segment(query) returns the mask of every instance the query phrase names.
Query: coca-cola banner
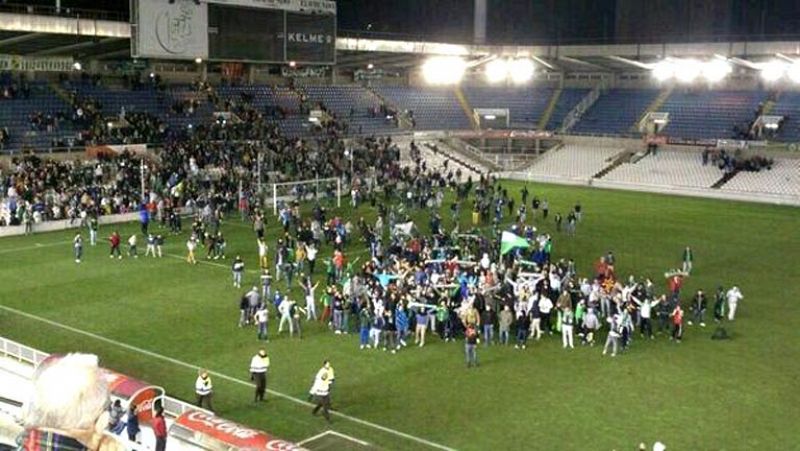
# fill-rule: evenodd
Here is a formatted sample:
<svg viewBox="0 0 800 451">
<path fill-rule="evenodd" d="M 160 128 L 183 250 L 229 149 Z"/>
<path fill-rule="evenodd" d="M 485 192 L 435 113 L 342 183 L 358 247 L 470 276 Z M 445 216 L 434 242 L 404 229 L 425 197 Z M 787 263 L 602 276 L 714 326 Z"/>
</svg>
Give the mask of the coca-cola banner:
<svg viewBox="0 0 800 451">
<path fill-rule="evenodd" d="M 219 447 L 211 447 L 215 449 L 226 449 L 231 446 L 241 450 L 301 451 L 305 451 L 305 448 L 262 432 L 214 415 L 199 411 L 188 411 L 177 418 L 172 428 L 180 428 L 186 431 L 193 432 L 193 437 L 187 437 L 185 433 L 176 433 L 171 429 L 170 433 L 177 438 L 192 441 L 198 444 L 202 443 L 207 448 L 214 442 L 218 442 Z"/>
</svg>

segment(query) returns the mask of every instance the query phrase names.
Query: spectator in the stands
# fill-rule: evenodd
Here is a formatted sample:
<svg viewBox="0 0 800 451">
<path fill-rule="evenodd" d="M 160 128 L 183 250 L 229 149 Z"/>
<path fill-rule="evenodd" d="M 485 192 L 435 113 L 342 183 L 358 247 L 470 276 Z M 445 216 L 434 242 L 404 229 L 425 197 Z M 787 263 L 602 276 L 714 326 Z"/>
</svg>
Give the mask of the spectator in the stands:
<svg viewBox="0 0 800 451">
<path fill-rule="evenodd" d="M 27 451 L 60 450 L 80 451 L 85 450 L 124 450 L 124 446 L 112 437 L 103 433 L 109 423 L 109 416 L 106 408 L 109 400 L 109 387 L 98 365 L 98 356 L 86 354 L 69 354 L 60 358 L 52 358 L 43 362 L 36 370 L 33 377 L 33 388 L 30 401 L 27 405 L 24 419 L 25 429 L 18 439 L 19 450 Z"/>
</svg>

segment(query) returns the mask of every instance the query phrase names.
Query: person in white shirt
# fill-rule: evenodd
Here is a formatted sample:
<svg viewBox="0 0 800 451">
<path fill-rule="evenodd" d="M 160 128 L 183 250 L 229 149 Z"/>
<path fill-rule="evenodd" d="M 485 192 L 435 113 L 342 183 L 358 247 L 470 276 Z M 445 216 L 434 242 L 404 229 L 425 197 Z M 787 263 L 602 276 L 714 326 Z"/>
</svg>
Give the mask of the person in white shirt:
<svg viewBox="0 0 800 451">
<path fill-rule="evenodd" d="M 312 415 L 317 415 L 320 409 L 322 409 L 324 418 L 330 423 L 331 421 L 329 412 L 330 406 L 330 387 L 332 380 L 326 367 L 330 364 L 326 359 L 323 363 L 323 367 L 318 371 L 315 377 L 314 382 L 309 392 L 309 396 L 315 398 L 315 407 L 312 411 Z"/>
<path fill-rule="evenodd" d="M 647 330 L 647 336 L 651 339 L 655 338 L 652 332 L 651 320 L 652 308 L 659 304 L 664 297 L 649 301 L 646 299 L 640 301 L 636 296 L 631 296 L 631 300 L 637 305 L 639 306 L 640 320 L 641 320 L 640 327 L 640 333 L 643 337 Z"/>
<path fill-rule="evenodd" d="M 254 315 L 254 320 L 257 326 L 257 336 L 258 340 L 268 341 L 268 311 L 265 302 L 262 302 L 258 308 Z"/>
<path fill-rule="evenodd" d="M 728 314 L 728 320 L 732 322 L 735 318 L 735 315 L 738 303 L 743 297 L 743 296 L 740 290 L 737 286 L 733 286 L 726 294 L 729 309 Z"/>
<path fill-rule="evenodd" d="M 264 397 L 267 385 L 267 375 L 270 365 L 270 360 L 265 349 L 262 348 L 252 357 L 250 365 L 251 381 L 255 381 L 255 393 L 254 402 L 264 401 Z"/>
<path fill-rule="evenodd" d="M 288 323 L 289 330 L 290 336 L 294 336 L 294 323 L 291 316 L 291 312 L 294 302 L 285 297 L 278 307 L 278 310 L 281 315 L 279 326 L 278 334 L 282 333 L 285 323 Z"/>
<path fill-rule="evenodd" d="M 134 234 L 129 237 L 128 242 L 129 247 L 128 252 L 129 257 L 138 258 L 137 247 L 137 238 L 136 234 Z"/>
<path fill-rule="evenodd" d="M 551 325 L 550 321 L 551 311 L 553 307 L 553 303 L 545 294 L 540 295 L 538 306 L 541 317 L 542 331 L 548 333 L 552 335 Z"/>
<path fill-rule="evenodd" d="M 213 385 L 210 377 L 207 371 L 201 369 L 195 383 L 195 390 L 197 397 L 197 406 L 202 408 L 204 404 L 207 406 L 208 410 L 213 411 L 212 401 L 213 391 Z"/>
</svg>

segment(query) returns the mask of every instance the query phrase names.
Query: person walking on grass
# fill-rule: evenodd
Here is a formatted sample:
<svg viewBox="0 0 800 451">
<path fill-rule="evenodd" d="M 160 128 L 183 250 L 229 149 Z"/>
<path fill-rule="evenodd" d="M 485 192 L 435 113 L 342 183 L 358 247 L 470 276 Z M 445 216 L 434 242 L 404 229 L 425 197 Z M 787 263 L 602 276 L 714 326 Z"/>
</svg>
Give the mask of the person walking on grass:
<svg viewBox="0 0 800 451">
<path fill-rule="evenodd" d="M 510 309 L 511 306 L 505 305 L 498 316 L 499 334 L 499 343 L 503 345 L 508 345 L 509 341 L 509 334 L 511 326 L 513 322 L 513 314 Z"/>
<path fill-rule="evenodd" d="M 718 323 L 722 321 L 725 317 L 725 303 L 726 297 L 724 288 L 720 285 L 717 290 L 715 297 L 714 312 L 714 320 Z"/>
<path fill-rule="evenodd" d="M 76 233 L 75 237 L 73 239 L 73 249 L 74 253 L 75 263 L 81 263 L 81 261 L 83 250 L 83 239 L 80 233 Z"/>
<path fill-rule="evenodd" d="M 484 345 L 488 347 L 494 339 L 494 328 L 495 316 L 494 312 L 491 308 L 491 306 L 487 304 L 484 311 L 481 314 L 481 318 L 480 322 L 483 329 L 483 333 Z"/>
<path fill-rule="evenodd" d="M 196 265 L 197 261 L 195 256 L 195 252 L 197 245 L 196 237 L 192 236 L 186 241 L 187 254 L 186 261 L 188 263 Z"/>
<path fill-rule="evenodd" d="M 115 255 L 118 259 L 122 259 L 121 249 L 120 251 L 121 238 L 118 232 L 114 231 L 109 238 L 110 250 L 110 258 L 114 258 Z"/>
<path fill-rule="evenodd" d="M 239 255 L 237 255 L 233 262 L 231 266 L 233 283 L 233 287 L 237 288 L 241 288 L 242 277 L 245 269 L 245 265 L 243 261 Z"/>
<path fill-rule="evenodd" d="M 561 318 L 561 324 L 562 340 L 563 348 L 567 348 L 574 349 L 574 344 L 573 329 L 575 318 L 574 320 L 574 315 L 569 305 L 564 308 Z"/>
<path fill-rule="evenodd" d="M 530 314 L 522 310 L 517 320 L 517 342 L 515 345 L 515 349 L 526 349 L 527 345 L 527 341 L 529 334 L 529 330 L 531 322 L 530 318 Z"/>
<path fill-rule="evenodd" d="M 477 351 L 477 346 L 479 342 L 478 333 L 475 326 L 473 324 L 469 324 L 465 331 L 465 348 L 466 364 L 467 368 L 478 366 Z"/>
<path fill-rule="evenodd" d="M 621 323 L 621 318 L 619 314 L 616 314 L 607 318 L 610 327 L 609 330 L 602 354 L 606 355 L 610 347 L 612 350 L 611 356 L 616 357 L 619 348 L 622 324 Z"/>
<path fill-rule="evenodd" d="M 255 381 L 255 389 L 254 402 L 263 402 L 267 386 L 267 375 L 270 365 L 270 360 L 265 349 L 261 348 L 256 355 L 252 357 L 250 365 L 251 381 Z"/>
<path fill-rule="evenodd" d="M 733 286 L 726 294 L 728 306 L 728 321 L 734 321 L 738 303 L 743 297 L 743 296 L 738 286 Z"/>
<path fill-rule="evenodd" d="M 201 369 L 195 383 L 196 403 L 197 406 L 203 408 L 204 405 L 208 410 L 213 412 L 212 400 L 213 394 L 213 383 L 207 371 L 203 369 Z"/>
<path fill-rule="evenodd" d="M 683 273 L 690 274 L 693 268 L 693 251 L 688 245 L 683 251 L 682 266 Z"/>
<path fill-rule="evenodd" d="M 321 409 L 323 414 L 323 415 L 328 423 L 331 423 L 330 412 L 330 394 L 331 382 L 326 366 L 328 363 L 327 359 L 323 363 L 323 367 L 318 371 L 311 388 L 309 392 L 309 397 L 314 399 L 315 403 L 315 407 L 312 411 L 312 415 L 316 416 Z"/>
<path fill-rule="evenodd" d="M 259 305 L 258 309 L 255 313 L 254 318 L 257 328 L 257 339 L 260 340 L 268 341 L 268 312 L 266 300 Z"/>
<path fill-rule="evenodd" d="M 128 242 L 128 255 L 129 257 L 138 258 L 137 245 L 137 234 L 133 234 L 129 237 Z"/>
<path fill-rule="evenodd" d="M 692 303 L 693 319 L 688 321 L 688 325 L 692 326 L 694 322 L 697 322 L 701 327 L 705 327 L 705 323 L 704 320 L 707 304 L 706 296 L 703 290 L 698 290 L 695 295 Z"/>
<path fill-rule="evenodd" d="M 316 311 L 315 296 L 315 291 L 319 285 L 319 282 L 312 284 L 311 277 L 301 273 L 299 282 L 305 296 L 306 304 L 306 311 L 307 313 L 306 320 L 309 321 L 318 319 Z"/>
<path fill-rule="evenodd" d="M 670 340 L 674 340 L 680 343 L 681 341 L 683 329 L 683 317 L 684 313 L 679 303 L 675 307 L 670 315 L 672 319 L 673 327 L 672 334 Z"/>
</svg>

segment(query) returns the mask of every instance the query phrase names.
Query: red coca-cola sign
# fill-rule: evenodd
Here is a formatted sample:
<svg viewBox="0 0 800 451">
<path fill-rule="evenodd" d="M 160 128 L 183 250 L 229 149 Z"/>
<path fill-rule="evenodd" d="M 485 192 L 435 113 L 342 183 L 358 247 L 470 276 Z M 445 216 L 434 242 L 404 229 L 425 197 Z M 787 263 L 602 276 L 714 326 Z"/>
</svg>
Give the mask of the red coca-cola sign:
<svg viewBox="0 0 800 451">
<path fill-rule="evenodd" d="M 295 444 L 272 436 L 268 434 L 201 411 L 188 411 L 178 417 L 174 422 L 189 430 L 209 436 L 219 441 L 242 450 L 298 451 L 305 451 L 305 449 Z"/>
</svg>

